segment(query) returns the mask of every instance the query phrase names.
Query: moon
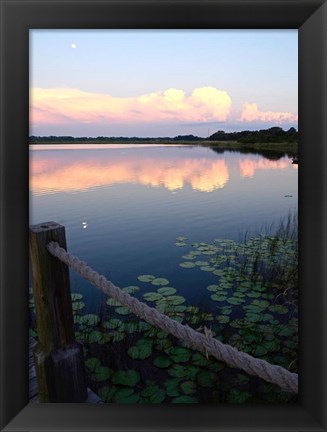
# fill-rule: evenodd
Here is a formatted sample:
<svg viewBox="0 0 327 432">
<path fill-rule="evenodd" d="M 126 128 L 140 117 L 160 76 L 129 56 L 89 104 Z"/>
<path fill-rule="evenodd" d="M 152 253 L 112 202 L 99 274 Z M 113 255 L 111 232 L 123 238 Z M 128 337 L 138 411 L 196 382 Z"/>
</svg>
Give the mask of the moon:
<svg viewBox="0 0 327 432">
<path fill-rule="evenodd" d="M 74 43 L 72 43 L 71 46 L 73 49 L 77 48 L 77 45 Z"/>
</svg>

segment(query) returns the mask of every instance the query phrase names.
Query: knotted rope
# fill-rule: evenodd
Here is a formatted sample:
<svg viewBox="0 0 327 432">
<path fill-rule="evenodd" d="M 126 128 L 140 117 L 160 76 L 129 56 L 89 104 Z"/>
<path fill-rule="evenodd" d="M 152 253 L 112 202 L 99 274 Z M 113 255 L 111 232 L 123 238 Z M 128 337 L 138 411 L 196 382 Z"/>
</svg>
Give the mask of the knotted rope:
<svg viewBox="0 0 327 432">
<path fill-rule="evenodd" d="M 150 307 L 122 290 L 109 281 L 102 275 L 100 275 L 85 263 L 59 246 L 57 242 L 50 242 L 47 246 L 49 252 L 81 275 L 106 294 L 129 309 L 130 311 L 150 324 L 173 335 L 187 344 L 190 348 L 198 350 L 205 354 L 210 354 L 217 359 L 226 363 L 231 367 L 239 368 L 251 375 L 258 376 L 266 381 L 277 385 L 284 390 L 294 393 L 298 393 L 298 375 L 289 371 L 278 365 L 272 365 L 264 360 L 255 358 L 246 353 L 242 352 L 231 346 L 223 343 L 211 336 L 210 332 L 203 334 L 166 316 L 154 308 Z"/>
</svg>

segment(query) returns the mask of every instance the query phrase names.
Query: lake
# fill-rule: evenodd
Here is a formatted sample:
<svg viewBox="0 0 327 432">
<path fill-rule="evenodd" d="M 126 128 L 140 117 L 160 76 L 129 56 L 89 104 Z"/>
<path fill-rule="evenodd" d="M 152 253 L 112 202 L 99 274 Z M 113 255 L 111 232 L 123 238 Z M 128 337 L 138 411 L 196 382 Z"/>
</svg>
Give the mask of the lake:
<svg viewBox="0 0 327 432">
<path fill-rule="evenodd" d="M 66 226 L 68 249 L 118 286 L 171 318 L 254 356 L 297 372 L 298 324 L 297 292 L 297 223 L 298 175 L 297 167 L 288 156 L 268 158 L 261 155 L 199 146 L 177 145 L 39 145 L 30 147 L 30 224 L 54 221 Z M 295 402 L 296 396 L 256 377 L 252 377 L 213 358 L 192 350 L 189 346 L 131 314 L 128 309 L 108 298 L 71 270 L 72 303 L 74 314 L 76 339 L 82 342 L 89 385 L 106 402 L 129 403 L 194 403 Z M 30 324 L 32 336 L 37 336 L 33 317 Z M 34 311 L 32 292 L 29 307 Z"/>
<path fill-rule="evenodd" d="M 215 239 L 231 239 L 237 241 L 247 236 L 266 232 L 289 214 L 297 211 L 298 187 L 298 170 L 287 155 L 274 161 L 257 154 L 217 150 L 201 146 L 139 145 L 45 145 L 30 146 L 30 224 L 53 220 L 65 226 L 69 251 L 85 261 L 120 287 L 138 284 L 138 275 L 149 274 L 164 278 L 193 304 L 204 303 L 207 293 L 204 287 L 215 282 L 216 276 L 199 268 L 189 269 L 181 267 L 180 263 L 186 261 L 181 257 L 192 249 L 191 243 L 202 242 L 213 243 Z M 77 275 L 71 272 L 72 291 L 84 293 L 87 311 L 95 311 L 103 298 L 99 292 Z M 176 238 L 182 236 L 188 237 L 186 246 L 176 246 Z M 145 285 L 137 295 L 143 294 L 148 289 Z"/>
</svg>

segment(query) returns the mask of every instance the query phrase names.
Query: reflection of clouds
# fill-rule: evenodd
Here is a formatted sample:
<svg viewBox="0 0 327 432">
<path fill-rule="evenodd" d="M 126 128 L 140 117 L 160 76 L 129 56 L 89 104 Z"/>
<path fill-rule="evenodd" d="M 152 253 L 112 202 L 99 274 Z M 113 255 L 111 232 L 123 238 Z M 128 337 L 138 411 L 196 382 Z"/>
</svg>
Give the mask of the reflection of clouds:
<svg viewBox="0 0 327 432">
<path fill-rule="evenodd" d="M 277 169 L 284 169 L 290 166 L 290 162 L 284 159 L 276 161 L 267 160 L 267 159 L 254 160 L 247 158 L 239 161 L 240 172 L 243 177 L 252 177 L 255 173 L 256 170 Z"/>
<path fill-rule="evenodd" d="M 162 159 L 146 157 L 142 159 L 96 159 L 64 160 L 59 160 L 54 157 L 43 160 L 41 155 L 39 159 L 31 158 L 30 165 L 30 189 L 35 194 L 63 192 L 73 192 L 85 190 L 96 187 L 127 183 L 133 183 L 156 187 L 162 186 L 171 191 L 175 191 L 189 185 L 195 190 L 203 192 L 210 192 L 216 189 L 223 188 L 229 179 L 229 172 L 225 160 L 212 160 L 207 158 L 191 159 Z"/>
</svg>

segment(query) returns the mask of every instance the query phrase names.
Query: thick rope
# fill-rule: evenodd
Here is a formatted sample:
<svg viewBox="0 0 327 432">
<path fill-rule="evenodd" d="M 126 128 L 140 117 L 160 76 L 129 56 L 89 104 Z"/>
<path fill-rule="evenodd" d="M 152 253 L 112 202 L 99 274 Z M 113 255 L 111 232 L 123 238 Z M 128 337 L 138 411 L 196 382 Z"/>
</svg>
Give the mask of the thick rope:
<svg viewBox="0 0 327 432">
<path fill-rule="evenodd" d="M 50 242 L 47 246 L 50 253 L 72 268 L 99 289 L 112 298 L 126 307 L 138 317 L 143 319 L 153 326 L 161 329 L 173 335 L 184 342 L 191 348 L 206 354 L 210 354 L 217 359 L 226 363 L 230 366 L 241 369 L 251 375 L 258 376 L 266 381 L 277 385 L 284 390 L 293 393 L 298 393 L 298 374 L 292 373 L 279 365 L 272 365 L 264 360 L 255 358 L 246 353 L 239 351 L 230 345 L 224 344 L 210 335 L 210 331 L 203 334 L 166 316 L 154 308 L 150 307 L 122 290 L 109 281 L 102 275 L 100 275 L 85 263 L 59 246 L 57 242 Z"/>
</svg>

